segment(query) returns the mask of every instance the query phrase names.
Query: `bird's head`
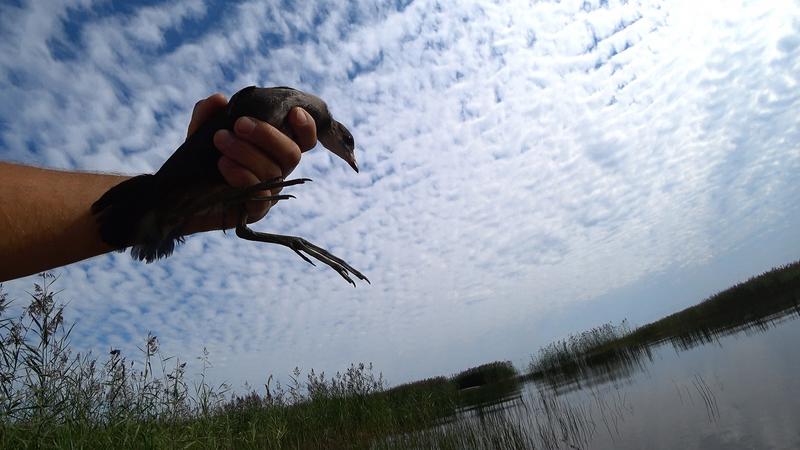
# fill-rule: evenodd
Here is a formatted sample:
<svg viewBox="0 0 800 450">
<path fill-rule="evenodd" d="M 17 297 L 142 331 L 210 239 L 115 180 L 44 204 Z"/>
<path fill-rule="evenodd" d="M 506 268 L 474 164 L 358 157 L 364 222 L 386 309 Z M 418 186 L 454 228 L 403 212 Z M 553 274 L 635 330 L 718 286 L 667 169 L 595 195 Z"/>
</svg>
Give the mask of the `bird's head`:
<svg viewBox="0 0 800 450">
<path fill-rule="evenodd" d="M 354 140 L 352 135 L 346 127 L 335 120 L 331 120 L 331 127 L 322 130 L 318 130 L 318 138 L 322 145 L 345 161 L 357 172 L 359 172 L 354 151 Z"/>
</svg>

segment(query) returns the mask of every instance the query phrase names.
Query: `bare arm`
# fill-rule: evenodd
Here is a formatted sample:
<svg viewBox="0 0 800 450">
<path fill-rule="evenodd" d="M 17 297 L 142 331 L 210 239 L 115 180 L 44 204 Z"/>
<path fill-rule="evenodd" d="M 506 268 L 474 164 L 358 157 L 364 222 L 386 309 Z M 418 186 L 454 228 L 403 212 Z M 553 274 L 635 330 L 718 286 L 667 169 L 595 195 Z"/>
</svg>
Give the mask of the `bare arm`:
<svg viewBox="0 0 800 450">
<path fill-rule="evenodd" d="M 40 272 L 102 254 L 114 250 L 101 240 L 95 220 L 90 211 L 91 204 L 110 188 L 129 178 L 129 176 L 52 170 L 0 162 L 0 282 Z M 289 115 L 295 134 L 296 143 L 266 123 L 257 121 L 254 129 L 249 131 L 237 124 L 233 138 L 221 131 L 215 135 L 215 143 L 224 155 L 218 166 L 226 181 L 233 186 L 248 186 L 269 178 L 288 175 L 299 162 L 301 152 L 312 148 L 316 142 L 316 130 L 312 117 L 297 108 Z M 223 96 L 215 94 L 197 104 L 189 128 L 189 135 L 218 109 L 225 106 L 227 102 Z M 222 221 L 215 217 L 197 217 L 190 223 L 188 233 L 218 229 Z M 264 202 L 252 202 L 248 206 L 249 216 L 260 220 L 271 206 Z"/>
<path fill-rule="evenodd" d="M 113 250 L 100 239 L 94 219 L 89 210 L 90 205 L 108 189 L 128 178 L 124 176 L 58 171 L 4 163 L 0 163 L 0 281 L 16 278 L 85 259 Z"/>
</svg>

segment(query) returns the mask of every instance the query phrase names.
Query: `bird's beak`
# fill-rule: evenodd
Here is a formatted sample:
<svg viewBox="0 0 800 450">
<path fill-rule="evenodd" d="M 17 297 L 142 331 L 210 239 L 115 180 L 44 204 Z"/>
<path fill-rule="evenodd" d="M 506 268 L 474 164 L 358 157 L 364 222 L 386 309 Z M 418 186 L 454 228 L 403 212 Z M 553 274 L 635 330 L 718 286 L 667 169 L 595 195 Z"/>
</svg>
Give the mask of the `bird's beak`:
<svg viewBox="0 0 800 450">
<path fill-rule="evenodd" d="M 351 152 L 345 160 L 355 172 L 359 173 L 359 169 L 356 161 L 354 152 Z"/>
<path fill-rule="evenodd" d="M 332 148 L 328 147 L 332 152 L 346 162 L 352 169 L 358 173 L 359 169 L 357 163 L 354 150 L 349 149 L 344 146 L 340 144 L 338 145 L 333 145 Z"/>
<path fill-rule="evenodd" d="M 345 143 L 339 131 L 338 133 L 339 128 L 346 130 L 341 124 L 335 123 L 338 126 L 333 128 L 332 132 L 318 132 L 318 140 L 329 150 L 347 163 L 354 171 L 359 172 L 354 150 L 351 142 L 349 145 Z"/>
</svg>

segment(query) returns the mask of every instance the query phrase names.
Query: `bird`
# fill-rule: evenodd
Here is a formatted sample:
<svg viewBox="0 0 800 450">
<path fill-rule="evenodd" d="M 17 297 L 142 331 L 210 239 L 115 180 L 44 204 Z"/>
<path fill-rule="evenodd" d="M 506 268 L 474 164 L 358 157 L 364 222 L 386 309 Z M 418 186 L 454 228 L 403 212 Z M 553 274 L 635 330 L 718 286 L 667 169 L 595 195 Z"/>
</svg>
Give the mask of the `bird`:
<svg viewBox="0 0 800 450">
<path fill-rule="evenodd" d="M 315 265 L 304 253 L 333 268 L 347 281 L 355 286 L 352 276 L 369 283 L 367 277 L 340 258 L 300 237 L 256 232 L 247 226 L 248 218 L 244 203 L 251 200 L 278 201 L 295 197 L 291 195 L 258 196 L 264 190 L 298 185 L 311 181 L 308 177 L 289 180 L 281 178 L 270 179 L 248 187 L 230 187 L 216 166 L 222 154 L 213 143 L 213 135 L 220 129 L 232 130 L 238 117 L 248 116 L 268 123 L 291 137 L 287 114 L 295 107 L 301 107 L 310 114 L 315 121 L 318 139 L 323 146 L 343 160 L 355 171 L 359 171 L 354 150 L 355 146 L 353 136 L 345 126 L 333 118 L 325 102 L 317 96 L 287 86 L 269 87 L 248 86 L 235 93 L 226 107 L 217 112 L 195 132 L 189 136 L 154 174 L 144 174 L 133 177 L 111 188 L 92 204 L 91 211 L 97 222 L 101 239 L 120 252 L 131 246 L 131 257 L 149 263 L 172 254 L 177 245 L 184 242 L 187 223 L 192 216 L 213 211 L 223 211 L 232 206 L 240 206 L 236 226 L 236 236 L 246 240 L 277 244 L 290 248 L 308 263 Z"/>
</svg>

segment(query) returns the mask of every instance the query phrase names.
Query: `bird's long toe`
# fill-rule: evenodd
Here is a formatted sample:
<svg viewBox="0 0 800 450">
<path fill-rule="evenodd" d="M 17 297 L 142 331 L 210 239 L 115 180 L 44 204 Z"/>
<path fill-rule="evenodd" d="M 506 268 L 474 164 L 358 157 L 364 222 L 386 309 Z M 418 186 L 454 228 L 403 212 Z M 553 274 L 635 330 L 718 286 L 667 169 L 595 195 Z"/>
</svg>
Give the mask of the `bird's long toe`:
<svg viewBox="0 0 800 450">
<path fill-rule="evenodd" d="M 291 247 L 294 251 L 304 259 L 314 265 L 310 260 L 300 252 L 304 252 L 327 265 L 335 270 L 347 281 L 354 286 L 356 285 L 350 276 L 351 273 L 359 279 L 369 282 L 369 280 L 360 272 L 341 259 L 332 254 L 326 250 L 315 245 L 301 238 L 296 238 L 292 240 Z"/>
<path fill-rule="evenodd" d="M 295 249 L 304 251 L 318 260 L 328 265 L 335 270 L 350 283 L 355 284 L 348 275 L 349 272 L 359 279 L 370 283 L 367 277 L 351 266 L 345 261 L 337 257 L 326 250 L 311 243 L 301 238 L 297 238 L 296 244 L 299 248 Z"/>
<path fill-rule="evenodd" d="M 239 225 L 235 228 L 237 236 L 243 239 L 268 243 L 272 243 L 282 245 L 290 248 L 304 260 L 310 264 L 315 265 L 309 256 L 327 265 L 332 268 L 351 284 L 355 286 L 355 283 L 349 274 L 351 274 L 361 280 L 369 282 L 368 278 L 344 261 L 322 248 L 315 245 L 300 237 L 280 235 L 257 232 L 247 227 L 247 215 L 244 210 L 240 217 Z"/>
</svg>

